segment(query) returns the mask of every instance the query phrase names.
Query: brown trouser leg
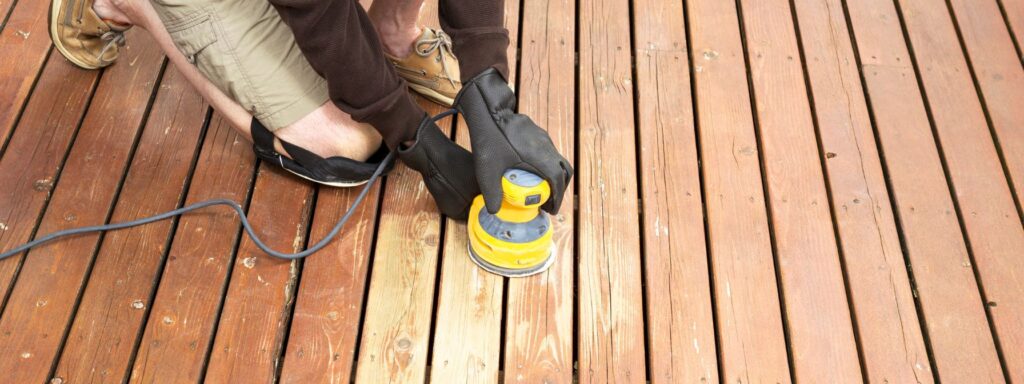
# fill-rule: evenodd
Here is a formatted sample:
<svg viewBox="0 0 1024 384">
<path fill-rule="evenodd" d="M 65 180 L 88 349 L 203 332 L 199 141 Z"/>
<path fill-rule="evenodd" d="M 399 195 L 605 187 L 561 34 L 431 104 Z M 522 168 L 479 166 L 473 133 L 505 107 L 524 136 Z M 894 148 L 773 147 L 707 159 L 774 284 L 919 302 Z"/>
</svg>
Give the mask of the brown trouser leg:
<svg viewBox="0 0 1024 384">
<path fill-rule="evenodd" d="M 326 79 L 331 100 L 342 110 L 352 115 L 355 120 L 371 124 L 379 131 L 390 148 L 395 149 L 403 142 L 414 138 L 416 130 L 425 113 L 411 98 L 402 79 L 397 75 L 385 57 L 375 30 L 365 11 L 356 0 L 270 0 L 284 21 L 292 30 L 298 45 L 315 71 Z M 507 60 L 505 52 L 508 45 L 507 31 L 503 27 L 503 0 L 441 0 L 441 15 L 443 28 L 453 37 L 454 49 L 459 58 L 463 79 L 469 79 L 489 67 L 496 67 L 507 77 Z"/>
</svg>

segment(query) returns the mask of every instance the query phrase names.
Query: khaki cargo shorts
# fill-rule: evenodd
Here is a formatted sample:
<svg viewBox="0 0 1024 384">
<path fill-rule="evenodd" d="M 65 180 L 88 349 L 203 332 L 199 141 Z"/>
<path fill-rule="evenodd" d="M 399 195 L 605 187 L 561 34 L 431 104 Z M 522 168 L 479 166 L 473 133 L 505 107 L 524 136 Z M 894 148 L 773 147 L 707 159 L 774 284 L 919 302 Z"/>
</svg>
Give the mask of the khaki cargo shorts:
<svg viewBox="0 0 1024 384">
<path fill-rule="evenodd" d="M 272 131 L 291 124 L 328 101 L 326 81 L 314 71 L 297 46 L 292 33 L 269 2 L 261 1 L 151 0 L 176 46 L 197 69 L 222 91 L 241 105 Z"/>
</svg>

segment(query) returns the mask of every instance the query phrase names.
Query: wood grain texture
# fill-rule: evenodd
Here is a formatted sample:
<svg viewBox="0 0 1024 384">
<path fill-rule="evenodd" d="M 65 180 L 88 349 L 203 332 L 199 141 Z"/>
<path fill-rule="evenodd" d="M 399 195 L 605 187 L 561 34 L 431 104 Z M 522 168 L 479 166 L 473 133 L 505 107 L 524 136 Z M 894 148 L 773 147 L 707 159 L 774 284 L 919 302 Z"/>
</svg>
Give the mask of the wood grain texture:
<svg viewBox="0 0 1024 384">
<path fill-rule="evenodd" d="M 695 0 L 688 3 L 689 20 L 696 90 L 698 125 L 711 258 L 722 382 L 791 382 L 763 192 L 757 147 L 736 7 L 729 2 Z"/>
<path fill-rule="evenodd" d="M 343 229 L 340 236 L 321 251 L 304 260 L 302 279 L 297 298 L 280 381 L 284 383 L 350 383 L 353 364 L 368 275 L 368 269 L 376 227 L 380 184 L 376 184 L 371 190 Z M 327 234 L 337 221 L 353 204 L 362 187 L 350 188 L 320 188 L 309 244 L 317 242 Z"/>
<path fill-rule="evenodd" d="M 389 175 L 383 200 L 366 309 L 359 350 L 356 383 L 413 382 L 424 382 L 426 378 L 427 352 L 429 345 L 441 236 L 441 218 L 433 199 L 423 183 L 421 175 L 399 163 Z M 429 115 L 441 112 L 441 107 L 419 99 Z M 450 132 L 453 118 L 448 117 L 437 122 L 442 131 Z"/>
<path fill-rule="evenodd" d="M 640 246 L 634 121 L 633 116 L 633 93 L 629 9 L 624 1 L 588 0 L 579 2 L 579 143 L 580 157 L 576 167 L 579 189 L 579 305 L 578 374 L 580 383 L 619 382 L 644 382 L 646 378 Z"/>
<path fill-rule="evenodd" d="M 239 240 L 241 225 L 234 211 L 224 208 L 217 208 L 200 213 L 183 216 L 180 220 L 161 274 L 160 284 L 151 303 L 149 319 L 142 334 L 129 379 L 133 382 L 200 382 L 226 286 L 226 279 L 230 270 L 232 258 Z M 250 145 L 220 115 L 213 113 L 188 194 L 187 204 L 217 198 L 245 202 L 251 189 L 256 161 Z"/>
<path fill-rule="evenodd" d="M 6 23 L 0 30 L 0 96 L 0 152 L 7 140 L 28 97 L 46 59 L 51 46 L 48 30 L 49 1 L 20 1 L 11 11 Z M 3 0 L 0 4 L 0 23 L 4 15 L 3 9 L 9 6 L 15 0 Z M 67 62 L 58 53 L 53 61 Z"/>
<path fill-rule="evenodd" d="M 817 139 L 806 89 L 802 63 L 789 0 L 742 0 L 741 4 L 748 62 L 755 101 L 758 130 L 761 146 L 778 271 L 784 297 L 788 341 L 794 380 L 805 382 L 863 382 L 846 291 L 819 154 L 816 147 Z"/>
<path fill-rule="evenodd" d="M 430 375 L 431 383 L 498 383 L 500 362 L 504 287 L 506 279 L 487 272 L 475 265 L 467 255 L 468 237 L 466 223 L 448 218 L 445 225 L 444 244 L 442 251 L 441 271 Z M 505 1 L 505 26 L 509 33 L 510 43 L 508 48 L 510 84 L 515 84 L 518 64 L 515 60 L 520 18 L 518 1 Z M 464 119 L 459 119 L 455 128 L 456 142 L 465 147 L 470 148 L 470 139 L 468 129 Z"/>
<path fill-rule="evenodd" d="M 288 260 L 271 257 L 257 248 L 250 237 L 244 236 L 237 252 L 208 364 L 205 381 L 220 383 L 233 382 L 257 383 L 276 381 L 294 301 L 301 260 Z M 277 165 L 263 162 L 259 167 L 250 205 L 249 217 L 257 235 L 268 246 L 283 252 L 298 252 L 304 248 L 312 205 L 313 189 L 309 182 L 287 173 Z"/>
<path fill-rule="evenodd" d="M 985 306 L 989 308 L 993 328 L 1001 346 L 1000 350 L 1011 381 L 1024 380 L 1024 330 L 1021 326 L 1024 319 L 1024 265 L 1020 258 L 1024 248 L 1024 232 L 1010 188 L 1004 178 L 1004 173 L 976 88 L 959 42 L 956 30 L 945 2 L 940 0 L 899 0 L 923 85 L 956 199 L 964 231 L 979 277 Z M 1010 140 L 1022 146 L 1021 140 Z"/>
<path fill-rule="evenodd" d="M 951 0 L 950 5 L 975 79 L 995 137 L 1013 190 L 1018 210 L 1024 210 L 1024 128 L 1024 114 L 1019 110 L 1024 103 L 1024 69 L 1009 32 L 1004 24 L 992 21 L 1001 17 L 999 6 L 995 0 L 975 1 Z"/>
<path fill-rule="evenodd" d="M 155 45 L 143 33 L 130 32 L 128 38 L 136 42 L 122 53 L 122 59 L 136 64 L 113 66 L 99 85 L 67 160 L 63 175 L 55 188 L 46 183 L 46 188 L 54 188 L 53 193 L 37 233 L 45 234 L 64 229 L 102 223 L 108 218 L 151 98 L 158 81 L 163 59 Z M 0 369 L 13 374 L 8 378 L 13 382 L 41 382 L 46 380 L 53 366 L 89 271 L 100 237 L 96 233 L 61 240 L 35 248 L 27 255 L 19 276 L 28 276 L 14 286 L 0 322 Z M 153 154 L 159 148 L 151 143 L 141 153 Z"/>
<path fill-rule="evenodd" d="M 504 355 L 504 378 L 506 383 L 572 383 L 574 366 L 573 355 L 573 308 L 574 267 L 576 263 L 574 227 L 575 192 L 571 183 L 563 198 L 561 211 L 552 218 L 554 225 L 553 241 L 556 247 L 554 264 L 546 272 L 527 278 L 508 279 Z M 528 115 L 541 127 L 547 129 L 556 147 L 564 156 L 572 161 L 575 153 L 575 85 L 574 60 L 575 25 L 564 21 L 576 19 L 575 2 L 566 0 L 525 1 L 523 11 L 519 89 L 519 112 Z"/>
<path fill-rule="evenodd" d="M 900 18 L 892 2 L 883 0 L 867 0 L 847 3 L 864 76 L 886 165 L 911 270 L 916 286 L 921 310 L 938 376 L 944 381 L 957 382 L 1004 381 L 969 254 L 966 247 L 922 96 L 901 27 Z M 922 79 L 928 76 L 929 62 L 921 60 Z M 941 117 L 937 108 L 932 108 L 939 126 Z M 965 98 L 957 103 L 972 103 Z"/>
<path fill-rule="evenodd" d="M 12 136 L 6 151 L 13 155 L 0 157 L 0 185 L 5 185 L 0 190 L 0 250 L 7 251 L 30 240 L 43 213 L 72 143 L 97 82 L 98 71 L 82 71 L 68 64 L 60 56 L 51 56 L 37 86 L 37 90 L 26 105 L 18 134 Z M 0 288 L 3 292 L 2 298 L 7 298 L 25 255 L 19 255 L 0 261 Z"/>
<path fill-rule="evenodd" d="M 704 225 L 704 217 L 693 111 L 685 17 L 682 3 L 677 1 L 643 0 L 634 3 L 634 35 L 636 66 L 642 191 L 646 289 L 649 377 L 652 383 L 692 382 L 718 383 L 717 355 Z"/>
<path fill-rule="evenodd" d="M 163 221 L 158 223 L 112 232 L 105 237 L 93 264 L 93 268 L 63 349 L 55 376 L 69 382 L 106 381 L 122 381 L 127 375 L 132 355 L 148 312 L 149 303 L 173 233 L 174 221 Z M 207 107 L 200 97 L 176 71 L 169 69 L 163 79 L 142 137 L 111 221 L 122 222 L 150 216 L 178 208 L 184 197 L 203 128 Z"/>
<path fill-rule="evenodd" d="M 833 213 L 847 274 L 847 283 L 857 328 L 866 379 L 871 382 L 907 383 L 912 382 L 930 383 L 934 380 L 917 314 L 881 164 L 842 4 L 839 0 L 796 0 L 794 2 L 821 145 L 825 160 L 828 185 L 831 190 Z"/>
<path fill-rule="evenodd" d="M 1023 48 L 1019 45 L 1024 43 L 1024 0 L 997 0 L 1001 4 L 1009 30 L 1014 37 L 1017 44 L 1018 55 L 1024 55 L 1020 50 Z M 1018 56 L 1018 58 L 1024 61 L 1024 56 Z"/>
</svg>

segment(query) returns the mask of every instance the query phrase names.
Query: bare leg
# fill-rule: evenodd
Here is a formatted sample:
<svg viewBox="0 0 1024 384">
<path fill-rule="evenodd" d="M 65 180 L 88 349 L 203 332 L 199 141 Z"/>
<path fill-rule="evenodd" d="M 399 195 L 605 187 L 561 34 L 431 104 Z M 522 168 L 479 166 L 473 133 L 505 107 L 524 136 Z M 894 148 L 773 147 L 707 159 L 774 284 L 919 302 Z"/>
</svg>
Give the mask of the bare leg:
<svg viewBox="0 0 1024 384">
<path fill-rule="evenodd" d="M 413 42 L 422 34 L 418 22 L 420 13 L 424 0 L 374 0 L 368 12 L 367 12 L 377 31 L 385 52 L 394 57 L 403 58 L 411 54 Z"/>
<path fill-rule="evenodd" d="M 154 38 L 168 58 L 208 103 L 230 122 L 233 127 L 251 141 L 250 126 L 252 115 L 215 86 L 194 67 L 174 45 L 170 36 L 148 0 L 96 0 L 93 9 L 102 17 L 124 24 L 133 24 L 148 31 Z M 332 103 L 328 102 L 301 119 L 276 131 L 275 136 L 324 157 L 340 156 L 360 161 L 365 160 L 377 150 L 381 143 L 381 137 L 370 125 L 355 122 L 349 115 L 341 111 Z M 287 154 L 278 143 L 275 148 L 281 153 Z"/>
</svg>

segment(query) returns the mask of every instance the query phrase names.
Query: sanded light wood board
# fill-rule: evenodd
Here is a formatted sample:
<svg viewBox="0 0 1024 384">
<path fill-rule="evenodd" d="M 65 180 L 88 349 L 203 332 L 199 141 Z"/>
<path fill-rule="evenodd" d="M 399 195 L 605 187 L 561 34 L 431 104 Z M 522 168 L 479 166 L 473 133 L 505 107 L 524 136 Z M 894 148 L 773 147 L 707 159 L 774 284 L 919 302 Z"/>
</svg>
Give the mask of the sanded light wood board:
<svg viewBox="0 0 1024 384">
<path fill-rule="evenodd" d="M 1024 130 L 1018 128 L 1024 125 L 1024 114 L 1020 113 L 1020 106 L 1024 104 L 1024 68 L 1015 48 L 1011 33 L 1004 24 L 992 21 L 1002 17 L 997 0 L 977 1 L 954 0 L 949 2 L 963 45 L 995 137 L 1015 195 L 1018 211 L 1024 206 Z"/>
<path fill-rule="evenodd" d="M 585 383 L 608 382 L 646 382 L 644 324 L 641 271 L 637 177 L 629 9 L 625 2 L 589 0 L 579 2 L 579 100 L 579 159 L 575 165 L 579 197 L 578 341 L 578 380 Z"/>
<path fill-rule="evenodd" d="M 839 0 L 795 0 L 794 4 L 817 123 L 822 152 L 824 156 L 834 218 L 847 274 L 847 280 L 866 380 L 873 382 L 934 382 L 917 314 L 880 160 L 842 4 Z"/>
<path fill-rule="evenodd" d="M 175 221 L 164 221 L 154 224 L 113 232 L 106 236 L 97 255 L 54 376 L 69 382 L 122 380 L 126 376 L 140 331 L 149 313 L 149 304 L 174 228 Z M 163 79 L 140 143 L 140 147 L 130 166 L 129 176 L 125 181 L 112 221 L 119 222 L 151 216 L 180 207 L 187 187 L 195 158 L 198 153 L 207 107 L 200 97 L 177 71 L 169 69 Z"/>
<path fill-rule="evenodd" d="M 256 247 L 251 238 L 245 235 L 236 254 L 206 373 L 205 380 L 212 382 L 272 382 L 277 378 L 281 356 L 283 352 L 299 277 L 301 260 L 289 260 L 274 258 Z M 256 233 L 266 245 L 283 252 L 297 252 L 304 249 L 314 191 L 309 182 L 288 173 L 277 165 L 264 162 L 259 167 L 250 205 L 249 217 Z"/>
<path fill-rule="evenodd" d="M 692 100 L 685 18 L 682 1 L 644 0 L 634 3 L 634 45 L 636 62 L 642 194 L 646 289 L 649 378 L 652 383 L 692 382 L 718 383 L 717 355 L 704 225 L 704 218 Z"/>
<path fill-rule="evenodd" d="M 136 43 L 122 53 L 122 59 L 135 60 L 136 65 L 113 66 L 96 90 L 96 102 L 92 103 L 68 157 L 63 176 L 56 186 L 37 233 L 45 234 L 64 229 L 103 223 L 108 219 L 117 194 L 161 71 L 163 59 L 154 43 L 141 33 L 134 32 L 129 35 Z M 74 313 L 100 239 L 98 233 L 59 240 L 29 251 L 19 275 L 29 278 L 16 282 L 0 321 L 0 367 L 13 374 L 9 379 L 15 382 L 41 382 L 48 378 Z M 163 149 L 151 141 L 140 147 L 139 156 L 150 156 Z"/>
<path fill-rule="evenodd" d="M 939 377 L 950 382 L 1003 381 L 1003 376 L 975 277 L 970 256 L 967 251 L 938 150 L 901 26 L 900 17 L 892 2 L 881 0 L 867 0 L 847 3 L 850 18 L 868 95 L 873 113 L 907 255 L 920 303 L 920 310 Z M 929 63 L 923 61 L 921 70 L 927 72 Z"/>
<path fill-rule="evenodd" d="M 7 22 L 0 31 L 0 96 L 0 133 L 0 152 L 1 157 L 4 153 L 3 147 L 9 136 L 41 70 L 51 46 L 48 30 L 49 1 L 21 1 L 12 9 Z M 3 0 L 0 4 L 0 23 L 5 15 L 2 9 L 10 6 L 14 0 Z M 67 61 L 56 54 L 58 61 Z M 72 92 L 81 90 L 75 88 Z"/>
<path fill-rule="evenodd" d="M 755 102 L 756 119 L 761 147 L 767 195 L 779 277 L 782 288 L 788 339 L 794 380 L 805 382 L 863 382 L 843 275 L 817 145 L 817 139 L 806 89 L 802 63 L 789 1 L 785 0 L 744 1 L 740 2 L 747 57 Z"/>
<path fill-rule="evenodd" d="M 690 30 L 701 157 L 717 324 L 722 382 L 791 382 L 764 198 L 756 140 L 736 7 L 728 2 L 695 0 L 688 2 L 688 23 Z"/>
<path fill-rule="evenodd" d="M 389 175 L 383 198 L 367 303 L 361 335 L 356 372 L 356 383 L 404 382 L 422 382 L 426 380 L 427 351 L 429 346 L 441 236 L 441 218 L 433 199 L 423 183 L 421 174 L 399 163 Z M 428 114 L 436 114 L 442 111 L 442 107 L 417 98 Z M 438 125 L 446 133 L 451 131 L 452 118 L 448 117 L 438 121 Z"/>
<path fill-rule="evenodd" d="M 435 383 L 499 383 L 499 376 L 503 308 L 504 278 L 487 272 L 474 264 L 468 256 L 468 239 L 466 223 L 448 218 L 445 225 L 436 319 L 431 356 L 430 382 Z M 514 85 L 517 71 L 516 52 L 519 24 L 519 2 L 506 0 L 504 12 L 505 26 L 509 33 L 510 43 L 508 48 L 509 66 L 509 83 Z M 455 129 L 456 141 L 466 148 L 470 147 L 469 131 L 464 119 L 459 119 Z"/>
<path fill-rule="evenodd" d="M 6 186 L 0 190 L 0 250 L 7 251 L 30 240 L 43 213 L 72 143 L 95 88 L 98 77 L 97 71 L 81 71 L 64 62 L 64 58 L 50 57 L 38 84 L 38 89 L 27 103 L 17 134 L 12 136 L 7 148 L 9 153 L 20 155 L 0 157 L 0 185 Z M 24 256 L 24 254 L 0 261 L 0 287 L 5 301 Z"/>
<path fill-rule="evenodd" d="M 574 267 L 576 263 L 574 227 L 575 190 L 572 182 L 564 195 L 560 213 L 552 217 L 554 228 L 555 261 L 548 271 L 528 278 L 508 279 L 504 356 L 504 378 L 506 383 L 571 383 L 573 379 L 573 311 Z M 564 21 L 576 19 L 575 2 L 566 0 L 525 1 L 522 11 L 522 28 L 520 72 L 518 91 L 519 112 L 527 115 L 548 132 L 560 153 L 572 162 L 575 157 L 575 78 L 574 67 L 575 25 Z"/>
<path fill-rule="evenodd" d="M 239 242 L 241 225 L 235 212 L 226 208 L 214 208 L 209 211 L 183 216 L 180 220 L 161 274 L 159 286 L 150 304 L 150 314 L 138 347 L 129 379 L 133 382 L 197 382 L 201 381 L 224 293 L 233 255 Z M 255 159 L 250 144 L 243 138 L 219 115 L 214 113 L 209 123 L 203 146 L 189 190 L 186 202 L 190 204 L 209 199 L 224 198 L 244 203 L 249 195 L 254 175 Z"/>
<path fill-rule="evenodd" d="M 899 0 L 900 6 L 930 110 L 956 200 L 963 228 L 980 281 L 985 306 L 989 307 L 992 325 L 1001 347 L 999 351 L 1007 365 L 1007 373 L 1011 381 L 1024 380 L 1024 296 L 1024 265 L 1020 257 L 1024 251 L 1024 231 L 991 134 L 952 19 L 944 0 Z M 1024 145 L 1023 140 L 1010 140 L 1018 145 Z"/>
</svg>

